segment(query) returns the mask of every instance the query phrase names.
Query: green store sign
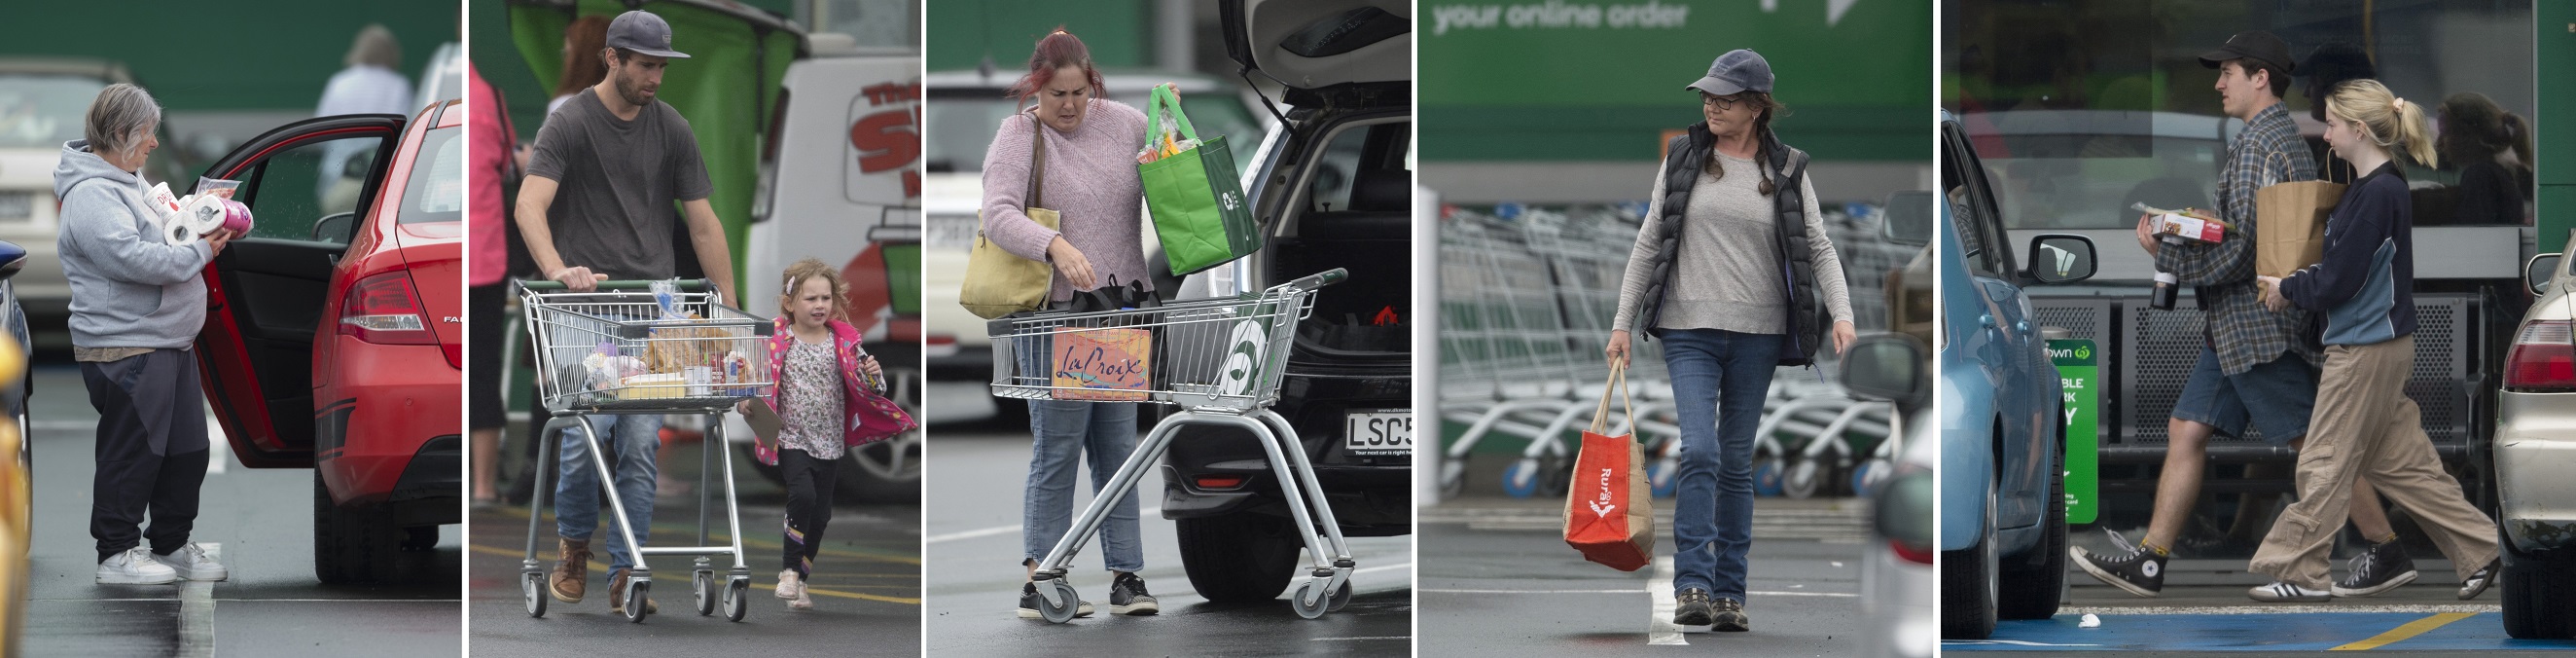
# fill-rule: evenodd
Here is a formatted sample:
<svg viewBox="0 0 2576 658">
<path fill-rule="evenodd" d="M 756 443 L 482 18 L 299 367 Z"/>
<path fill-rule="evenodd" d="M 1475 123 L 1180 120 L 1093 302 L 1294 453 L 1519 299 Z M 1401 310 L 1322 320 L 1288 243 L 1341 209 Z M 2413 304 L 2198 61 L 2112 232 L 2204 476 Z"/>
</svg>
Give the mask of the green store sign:
<svg viewBox="0 0 2576 658">
<path fill-rule="evenodd" d="M 2067 442 L 2065 446 L 2065 488 L 2067 520 L 2070 524 L 2086 524 L 2095 522 L 2099 512 L 2098 463 L 2098 419 L 2101 393 L 2099 361 L 2094 341 L 2082 339 L 2054 339 L 2048 341 L 2047 350 L 2062 380 Z"/>
</svg>

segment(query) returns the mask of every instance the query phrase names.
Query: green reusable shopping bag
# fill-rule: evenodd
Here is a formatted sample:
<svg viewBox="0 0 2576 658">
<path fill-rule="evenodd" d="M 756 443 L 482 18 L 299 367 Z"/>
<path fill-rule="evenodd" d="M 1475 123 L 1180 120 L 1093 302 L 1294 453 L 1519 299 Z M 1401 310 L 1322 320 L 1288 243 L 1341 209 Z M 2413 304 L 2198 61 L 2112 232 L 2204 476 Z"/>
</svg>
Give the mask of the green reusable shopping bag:
<svg viewBox="0 0 2576 658">
<path fill-rule="evenodd" d="M 1196 147 L 1138 165 L 1150 213 L 1172 274 L 1187 275 L 1230 262 L 1260 250 L 1263 240 L 1241 188 L 1234 162 L 1223 136 L 1211 136 Z M 1162 144 L 1164 114 L 1169 113 L 1183 139 L 1199 139 L 1170 86 L 1155 87 L 1149 107 L 1148 142 Z"/>
</svg>

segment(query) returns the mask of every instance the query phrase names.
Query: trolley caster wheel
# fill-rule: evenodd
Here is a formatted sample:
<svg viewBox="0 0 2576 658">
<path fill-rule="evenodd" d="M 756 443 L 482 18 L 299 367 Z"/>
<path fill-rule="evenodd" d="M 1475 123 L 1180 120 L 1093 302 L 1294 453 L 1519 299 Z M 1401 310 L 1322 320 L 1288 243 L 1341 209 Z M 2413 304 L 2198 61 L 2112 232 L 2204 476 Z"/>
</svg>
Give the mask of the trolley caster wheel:
<svg viewBox="0 0 2576 658">
<path fill-rule="evenodd" d="M 1755 492 L 1758 496 L 1771 497 L 1779 496 L 1782 492 L 1783 469 L 1779 459 L 1775 457 L 1757 457 L 1756 462 L 1754 484 Z"/>
<path fill-rule="evenodd" d="M 740 622 L 745 615 L 749 604 L 747 593 L 750 583 L 749 577 L 738 577 L 729 580 L 723 588 L 723 606 L 726 618 L 733 622 Z"/>
<path fill-rule="evenodd" d="M 1457 498 L 1463 492 L 1466 478 L 1464 465 L 1460 462 L 1453 460 L 1444 462 L 1441 466 L 1441 477 L 1440 492 L 1443 499 Z"/>
<path fill-rule="evenodd" d="M 1062 579 L 1041 580 L 1037 585 L 1042 591 L 1038 603 L 1039 612 L 1045 621 L 1056 624 L 1066 623 L 1075 617 L 1080 601 L 1075 589 Z M 1052 593 L 1055 600 L 1050 602 L 1045 594 Z"/>
<path fill-rule="evenodd" d="M 1551 456 L 1541 458 L 1539 463 L 1538 494 L 1550 498 L 1564 498 L 1570 491 L 1573 460 L 1570 456 Z"/>
<path fill-rule="evenodd" d="M 1346 578 L 1329 599 L 1326 612 L 1337 612 L 1343 609 L 1348 604 L 1352 597 L 1352 585 Z"/>
<path fill-rule="evenodd" d="M 1331 608 L 1333 596 L 1320 591 L 1327 579 L 1309 579 L 1299 583 L 1292 591 L 1292 606 L 1300 617 L 1307 619 L 1318 619 Z"/>
<path fill-rule="evenodd" d="M 622 600 L 626 603 L 626 616 L 631 623 L 641 623 L 647 615 L 647 606 L 645 602 L 649 600 L 650 581 L 645 578 L 630 578 Z"/>
<path fill-rule="evenodd" d="M 1651 495 L 1656 498 L 1670 498 L 1675 495 L 1678 476 L 1678 464 L 1676 459 L 1666 457 L 1654 461 L 1649 467 L 1649 475 Z"/>
<path fill-rule="evenodd" d="M 547 589 L 546 574 L 542 572 L 536 573 L 523 573 L 521 579 L 527 611 L 534 618 L 542 618 L 546 612 L 550 595 Z"/>
<path fill-rule="evenodd" d="M 719 589 L 715 582 L 714 574 L 710 571 L 698 571 L 693 573 L 692 582 L 692 592 L 698 614 L 705 616 L 713 614 L 718 604 Z"/>
<path fill-rule="evenodd" d="M 1822 487 L 1822 481 L 1826 479 L 1820 471 L 1822 466 L 1814 459 L 1804 459 L 1789 468 L 1781 483 L 1782 492 L 1788 497 L 1794 499 L 1808 499 L 1816 495 Z"/>
<path fill-rule="evenodd" d="M 1535 459 L 1524 458 L 1515 462 L 1504 471 L 1502 485 L 1505 493 L 1516 498 L 1528 498 L 1535 494 L 1539 486 L 1540 473 L 1539 464 Z"/>
<path fill-rule="evenodd" d="M 1861 464 L 1855 468 L 1850 478 L 1850 485 L 1855 496 L 1866 498 L 1875 493 L 1890 466 L 1881 460 L 1870 460 Z"/>
</svg>

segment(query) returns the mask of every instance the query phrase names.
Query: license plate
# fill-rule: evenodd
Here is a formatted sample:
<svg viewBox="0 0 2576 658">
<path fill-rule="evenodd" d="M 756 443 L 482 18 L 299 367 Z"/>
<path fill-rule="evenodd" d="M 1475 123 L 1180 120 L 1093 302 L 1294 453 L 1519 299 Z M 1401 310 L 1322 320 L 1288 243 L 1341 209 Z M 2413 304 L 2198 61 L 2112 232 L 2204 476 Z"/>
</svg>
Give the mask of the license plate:
<svg viewBox="0 0 2576 658">
<path fill-rule="evenodd" d="M 0 192 L 0 220 L 22 221 L 31 219 L 36 201 L 36 193 L 19 191 L 20 192 Z"/>
<path fill-rule="evenodd" d="M 1371 410 L 1349 412 L 1346 416 L 1346 451 L 1353 454 L 1389 454 L 1410 453 L 1413 448 L 1413 416 L 1410 410 Z"/>
</svg>

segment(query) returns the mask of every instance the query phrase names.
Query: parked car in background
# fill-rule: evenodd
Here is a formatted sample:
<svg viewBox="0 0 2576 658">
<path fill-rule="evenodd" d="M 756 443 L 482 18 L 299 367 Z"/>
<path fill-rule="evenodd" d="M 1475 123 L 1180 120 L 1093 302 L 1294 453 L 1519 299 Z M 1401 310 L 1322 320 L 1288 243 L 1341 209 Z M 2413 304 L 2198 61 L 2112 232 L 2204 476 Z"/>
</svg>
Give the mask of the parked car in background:
<svg viewBox="0 0 2576 658">
<path fill-rule="evenodd" d="M 1893 469 L 1871 494 L 1872 532 L 1863 547 L 1860 578 L 1861 627 L 1865 633 L 1862 656 L 1929 657 L 1938 650 L 1939 623 L 1936 600 L 1940 582 L 1933 566 L 1935 481 L 1939 444 L 1932 432 L 1930 361 L 1923 345 L 1907 334 L 1877 334 L 1858 340 L 1842 360 L 1842 384 L 1855 396 L 1891 400 L 1897 407 L 1893 440 L 1901 442 Z"/>
<path fill-rule="evenodd" d="M 2047 353 L 2043 330 L 2025 288 L 2082 281 L 2095 273 L 2095 250 L 2089 238 L 2072 235 L 2040 235 L 2031 239 L 2028 267 L 2014 257 L 1990 181 L 1955 116 L 1939 112 L 1943 198 L 1937 248 L 1940 297 L 1934 349 L 1940 360 L 1941 504 L 1942 638 L 1979 640 L 1991 634 L 1997 619 L 2042 619 L 2054 615 L 2064 597 L 2067 551 L 2063 461 L 2065 434 L 2061 381 Z"/>
<path fill-rule="evenodd" d="M 70 287 L 56 255 L 59 202 L 53 195 L 52 173 L 65 143 L 82 138 L 88 104 L 109 84 L 136 82 L 123 64 L 103 59 L 0 57 L 0 238 L 25 250 L 26 261 L 20 274 L 11 278 L 26 309 L 57 328 L 68 315 Z M 149 157 L 144 177 L 153 182 L 167 182 L 176 190 L 194 183 L 175 156 L 181 149 L 161 149 Z M 159 129 L 165 144 L 173 144 L 166 121 Z M 58 339 L 68 345 L 67 332 Z"/>
<path fill-rule="evenodd" d="M 235 197 L 250 207 L 256 220 L 248 236 L 232 242 L 207 268 L 209 312 L 193 350 L 207 379 L 206 392 L 235 455 L 249 468 L 313 468 L 315 574 L 325 583 L 384 582 L 405 575 L 398 551 L 435 546 L 438 526 L 462 521 L 462 359 L 464 112 L 460 101 L 427 107 L 416 116 L 346 115 L 305 119 L 271 130 L 216 161 L 203 175 L 243 182 Z M 390 157 L 371 157 L 355 212 L 326 213 L 316 190 L 325 151 L 337 142 L 357 142 L 371 153 L 392 152 Z"/>
<path fill-rule="evenodd" d="M 2576 300 L 2569 296 L 2576 283 L 2568 264 L 2576 261 L 2576 240 L 2566 253 L 2537 255 L 2526 266 L 2526 279 L 2537 298 L 2517 326 L 2506 360 L 2493 435 L 2502 561 L 2502 621 L 2510 636 L 2529 639 L 2569 639 L 2576 633 L 2576 549 L 2576 480 L 2566 476 L 2576 470 Z"/>
<path fill-rule="evenodd" d="M 1252 73 L 1285 83 L 1286 122 L 1259 143 L 1232 146 L 1251 158 L 1243 176 L 1248 205 L 1268 240 L 1261 252 L 1188 277 L 1182 297 L 1224 296 L 1253 291 L 1338 267 L 1350 273 L 1347 283 L 1319 291 L 1288 355 L 1280 400 L 1271 408 L 1295 426 L 1346 536 L 1397 536 L 1412 532 L 1411 325 L 1412 128 L 1410 19 L 1377 5 L 1406 6 L 1385 0 L 1224 0 L 1218 7 L 1228 55 Z M 1175 520 L 1184 567 L 1194 589 L 1210 601 L 1261 601 L 1277 597 L 1296 573 L 1301 547 L 1257 440 L 1241 430 L 1193 424 L 1181 429 L 1164 458 L 1162 516 Z"/>
</svg>

